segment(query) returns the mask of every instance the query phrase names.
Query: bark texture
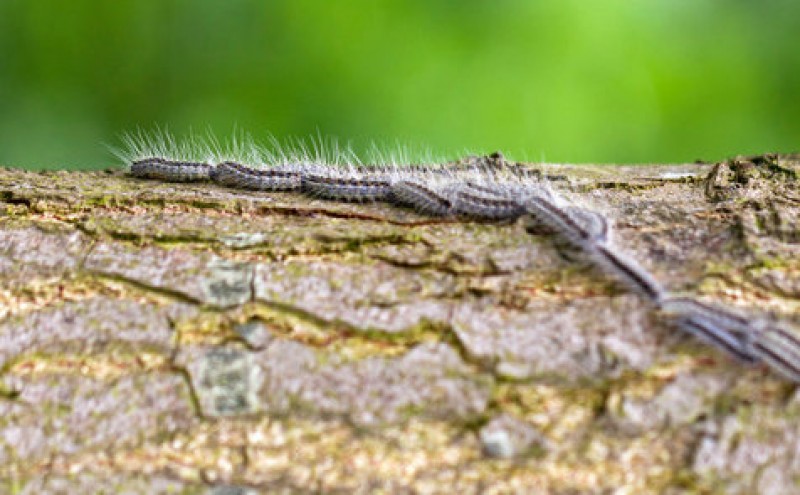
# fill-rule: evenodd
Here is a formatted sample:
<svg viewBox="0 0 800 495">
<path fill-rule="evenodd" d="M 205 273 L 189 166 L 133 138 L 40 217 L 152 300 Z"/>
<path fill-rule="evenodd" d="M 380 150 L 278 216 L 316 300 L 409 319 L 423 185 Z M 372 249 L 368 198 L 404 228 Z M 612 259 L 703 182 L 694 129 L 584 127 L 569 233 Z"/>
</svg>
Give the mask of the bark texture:
<svg viewBox="0 0 800 495">
<path fill-rule="evenodd" d="M 310 200 L 300 195 L 249 193 L 206 184 L 171 184 L 133 179 L 120 172 L 35 173 L 0 168 L 0 493 L 467 493 L 799 493 L 800 487 L 800 396 L 793 385 L 762 367 L 746 367 L 674 330 L 640 300 L 563 252 L 547 232 L 527 231 L 525 221 L 504 225 L 425 218 L 387 205 L 352 205 Z M 545 172 L 572 200 L 613 217 L 615 241 L 673 291 L 702 295 L 723 304 L 759 311 L 774 311 L 800 325 L 800 155 L 763 155 L 708 165 L 617 167 L 548 166 Z"/>
</svg>

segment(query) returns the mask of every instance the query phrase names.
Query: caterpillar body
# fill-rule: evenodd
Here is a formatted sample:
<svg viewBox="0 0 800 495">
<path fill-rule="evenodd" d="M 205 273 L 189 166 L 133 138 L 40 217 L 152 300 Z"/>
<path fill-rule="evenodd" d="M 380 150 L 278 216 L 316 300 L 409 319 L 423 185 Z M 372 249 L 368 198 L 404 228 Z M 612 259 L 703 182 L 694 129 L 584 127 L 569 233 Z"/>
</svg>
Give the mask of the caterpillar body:
<svg viewBox="0 0 800 495">
<path fill-rule="evenodd" d="M 634 291 L 638 293 L 655 305 L 660 305 L 665 293 L 663 287 L 656 281 L 654 277 L 634 260 L 619 252 L 611 246 L 604 243 L 598 243 L 589 248 L 589 256 L 594 260 L 598 267 L 607 272 Z"/>
<path fill-rule="evenodd" d="M 767 324 L 762 321 L 756 321 L 753 325 L 757 332 L 757 338 L 748 338 L 749 344 L 757 358 L 764 362 L 774 370 L 795 382 L 800 382 L 800 369 L 797 364 L 800 360 L 800 342 L 792 331 L 777 324 Z"/>
<path fill-rule="evenodd" d="M 194 138 L 178 143 L 166 132 L 140 133 L 125 136 L 125 148 L 116 152 L 125 162 L 134 177 L 176 182 L 211 181 L 226 187 L 271 192 L 299 192 L 316 198 L 355 203 L 382 202 L 413 209 L 423 215 L 507 222 L 525 216 L 548 228 L 568 247 L 583 254 L 584 258 L 648 302 L 679 329 L 745 363 L 763 363 L 792 380 L 800 383 L 800 340 L 792 331 L 760 318 L 752 318 L 689 298 L 669 294 L 649 272 L 615 246 L 611 237 L 611 220 L 600 212 L 570 204 L 538 177 L 505 161 L 500 153 L 455 163 L 436 163 L 428 165 L 407 165 L 403 159 L 380 157 L 376 166 L 364 166 L 350 150 L 341 148 L 334 142 L 312 141 L 310 147 L 298 142 L 289 147 L 273 146 L 276 151 L 267 151 L 248 140 L 235 140 L 223 150 L 214 139 L 204 142 Z"/>
<path fill-rule="evenodd" d="M 520 201 L 484 193 L 477 191 L 468 184 L 460 187 L 454 186 L 448 191 L 451 198 L 451 209 L 454 214 L 465 217 L 492 220 L 515 220 L 524 214 L 524 209 Z"/>
<path fill-rule="evenodd" d="M 171 160 L 155 157 L 134 161 L 130 165 L 130 170 L 132 175 L 143 178 L 148 178 L 179 182 L 186 182 L 204 180 L 209 179 L 211 174 L 215 167 L 209 164 L 194 162 L 184 162 Z"/>
<path fill-rule="evenodd" d="M 276 169 L 256 169 L 233 162 L 222 162 L 212 169 L 209 178 L 218 183 L 229 187 L 253 190 L 278 192 L 279 191 L 299 191 L 302 186 L 302 175 L 296 171 Z"/>
<path fill-rule="evenodd" d="M 392 192 L 392 200 L 399 205 L 416 209 L 420 213 L 438 217 L 448 216 L 453 210 L 453 202 L 447 197 L 423 183 L 416 180 L 400 180 L 393 185 Z"/>
<path fill-rule="evenodd" d="M 331 175 L 324 169 L 320 168 L 303 174 L 302 183 L 302 190 L 313 196 L 336 201 L 355 202 L 361 203 L 365 202 L 386 201 L 390 199 L 391 191 L 391 183 L 387 178 L 373 174 L 352 174 L 348 176 Z"/>
<path fill-rule="evenodd" d="M 664 301 L 661 305 L 661 311 L 665 314 L 670 316 L 678 327 L 706 342 L 724 350 L 741 361 L 747 363 L 754 363 L 758 360 L 752 349 L 749 341 L 751 324 L 747 319 L 730 311 L 723 310 L 690 298 L 680 297 L 672 297 Z"/>
</svg>

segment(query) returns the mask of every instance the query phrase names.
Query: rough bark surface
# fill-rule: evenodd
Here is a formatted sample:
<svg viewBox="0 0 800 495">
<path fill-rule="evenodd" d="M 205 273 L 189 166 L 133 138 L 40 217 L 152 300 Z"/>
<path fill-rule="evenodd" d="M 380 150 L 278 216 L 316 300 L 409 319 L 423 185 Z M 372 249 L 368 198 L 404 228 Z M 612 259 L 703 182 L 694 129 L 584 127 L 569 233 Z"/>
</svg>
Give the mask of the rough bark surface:
<svg viewBox="0 0 800 495">
<path fill-rule="evenodd" d="M 746 367 L 678 332 L 638 299 L 563 252 L 547 232 L 527 231 L 525 221 L 504 225 L 425 218 L 387 205 L 352 205 L 310 200 L 300 195 L 248 193 L 206 184 L 170 184 L 133 179 L 120 172 L 35 173 L 0 168 L 0 493 L 376 493 L 796 493 L 800 492 L 800 396 L 793 385 L 762 367 Z M 549 166 L 547 171 L 556 186 L 577 202 L 613 217 L 616 242 L 670 288 L 748 310 L 774 311 L 800 325 L 800 156 L 767 154 L 710 165 L 619 167 Z"/>
</svg>

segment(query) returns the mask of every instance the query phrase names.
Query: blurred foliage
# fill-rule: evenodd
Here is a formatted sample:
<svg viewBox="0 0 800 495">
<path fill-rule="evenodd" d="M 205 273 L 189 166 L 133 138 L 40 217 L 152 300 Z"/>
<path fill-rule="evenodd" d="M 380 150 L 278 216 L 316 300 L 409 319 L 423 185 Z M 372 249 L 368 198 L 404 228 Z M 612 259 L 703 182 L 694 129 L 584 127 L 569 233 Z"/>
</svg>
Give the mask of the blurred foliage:
<svg viewBox="0 0 800 495">
<path fill-rule="evenodd" d="M 797 149 L 800 135 L 800 1 L 684 0 L 654 1 L 608 0 L 416 0 L 412 1 L 210 0 L 71 0 L 0 0 L 0 164 L 37 168 L 81 168 L 110 166 L 114 161 L 102 143 L 117 144 L 120 132 L 162 124 L 177 132 L 211 128 L 220 136 L 240 128 L 261 139 L 268 131 L 278 136 L 320 134 L 338 136 L 361 148 L 371 141 L 415 143 L 449 154 L 500 149 L 519 159 L 580 162 L 630 162 L 717 159 L 731 154 Z"/>
</svg>

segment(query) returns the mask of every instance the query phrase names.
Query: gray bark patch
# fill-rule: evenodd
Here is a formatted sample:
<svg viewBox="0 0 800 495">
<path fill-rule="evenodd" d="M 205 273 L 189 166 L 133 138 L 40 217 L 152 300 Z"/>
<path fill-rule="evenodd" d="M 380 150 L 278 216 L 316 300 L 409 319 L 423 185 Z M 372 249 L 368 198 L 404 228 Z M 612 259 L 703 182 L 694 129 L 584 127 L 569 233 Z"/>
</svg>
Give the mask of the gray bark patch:
<svg viewBox="0 0 800 495">
<path fill-rule="evenodd" d="M 43 475 L 16 482 L 9 483 L 8 491 L 3 493 L 14 493 L 20 495 L 45 495 L 98 494 L 151 495 L 183 495 L 208 493 L 206 488 L 201 485 L 192 484 L 159 476 L 126 475 L 122 474 L 112 476 L 90 473 L 80 473 L 72 476 L 66 475 Z M 12 485 L 16 485 L 16 491 L 12 491 Z"/>
<path fill-rule="evenodd" d="M 0 324 L 0 368 L 15 357 L 28 353 L 45 352 L 68 352 L 86 355 L 101 351 L 111 352 L 115 347 L 132 351 L 147 350 L 168 353 L 174 348 L 174 336 L 167 317 L 169 310 L 149 304 L 142 304 L 131 301 L 122 301 L 98 297 L 79 302 L 68 303 L 59 308 L 49 309 L 11 318 Z"/>
<path fill-rule="evenodd" d="M 360 265 L 326 262 L 315 262 L 309 263 L 290 262 L 257 265 L 255 283 L 256 298 L 262 301 L 291 307 L 302 311 L 322 320 L 332 322 L 339 321 L 356 328 L 378 330 L 389 332 L 402 332 L 419 324 L 422 320 L 443 321 L 447 319 L 449 304 L 437 300 L 456 291 L 452 275 L 431 272 L 417 272 L 403 269 L 381 262 Z"/>
<path fill-rule="evenodd" d="M 601 297 L 562 304 L 539 305 L 522 311 L 512 311 L 490 305 L 479 308 L 474 305 L 460 305 L 453 313 L 452 323 L 456 335 L 470 357 L 496 368 L 499 373 L 515 379 L 525 379 L 541 375 L 555 375 L 572 378 L 585 377 L 601 377 L 615 374 L 624 369 L 644 369 L 652 364 L 658 351 L 659 337 L 652 327 L 648 308 L 635 298 L 627 296 L 615 299 Z"/>
<path fill-rule="evenodd" d="M 64 276 L 77 270 L 83 257 L 90 247 L 90 241 L 83 234 L 68 231 L 48 233 L 33 227 L 28 228 L 0 230 L 0 280 L 15 285 L 26 285 L 38 280 Z"/>
<path fill-rule="evenodd" d="M 338 415 L 364 427 L 401 422 L 411 417 L 421 416 L 467 421 L 480 415 L 487 407 L 491 384 L 489 377 L 474 374 L 452 349 L 445 345 L 420 345 L 399 358 L 369 358 L 350 363 L 340 362 L 332 355 L 319 355 L 308 347 L 293 342 L 275 341 L 261 352 L 250 352 L 231 349 L 222 350 L 186 349 L 179 354 L 177 365 L 186 367 L 206 415 L 221 416 L 258 413 L 285 414 L 303 412 L 314 415 Z"/>
<path fill-rule="evenodd" d="M 203 304 L 225 308 L 243 304 L 251 299 L 252 269 L 250 265 L 225 260 L 207 253 L 196 253 L 180 249 L 167 250 L 153 247 L 137 250 L 120 245 L 103 243 L 95 247 L 86 260 L 86 269 L 99 274 L 126 279 L 136 283 L 173 293 L 178 293 Z"/>
<path fill-rule="evenodd" d="M 149 438 L 155 438 L 187 428 L 193 423 L 194 413 L 187 388 L 181 377 L 162 374 L 154 374 L 146 376 L 130 376 L 110 383 L 81 377 L 54 376 L 31 379 L 12 377 L 13 386 L 19 393 L 14 401 L 0 401 L 0 462 L 33 463 L 53 455 L 72 455 L 96 449 L 106 449 L 137 445 Z"/>
</svg>

